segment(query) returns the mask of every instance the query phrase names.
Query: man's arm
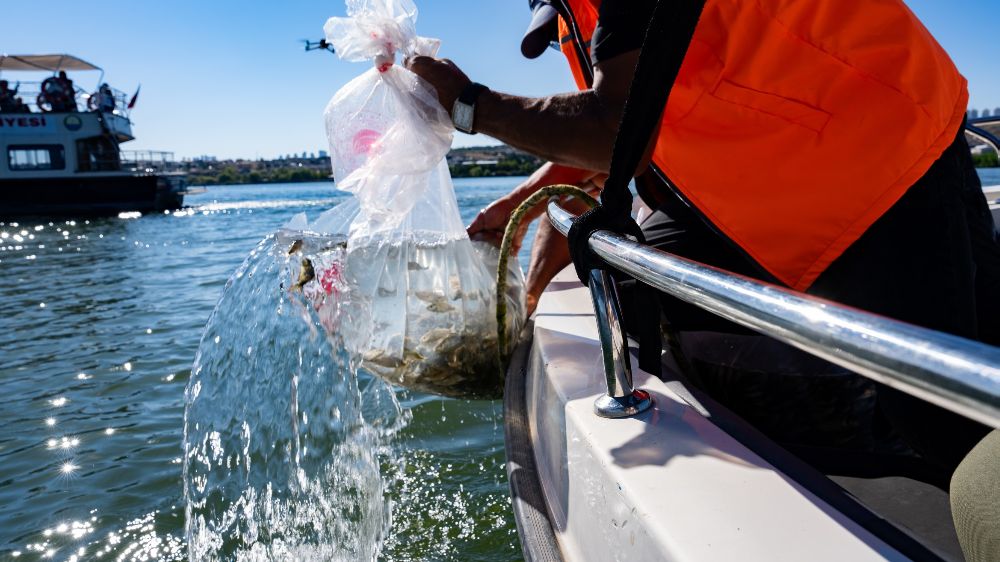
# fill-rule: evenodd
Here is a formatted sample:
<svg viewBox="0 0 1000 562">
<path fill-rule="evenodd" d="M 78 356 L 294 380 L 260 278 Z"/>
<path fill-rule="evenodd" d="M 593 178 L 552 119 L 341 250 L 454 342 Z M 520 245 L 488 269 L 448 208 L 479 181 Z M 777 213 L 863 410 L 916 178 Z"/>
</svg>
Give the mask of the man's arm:
<svg viewBox="0 0 1000 562">
<path fill-rule="evenodd" d="M 639 52 L 633 50 L 598 63 L 595 67 L 594 88 L 577 92 L 537 98 L 522 97 L 490 91 L 484 92 L 477 101 L 474 129 L 558 164 L 583 169 L 604 172 L 609 168 L 614 140 Z M 452 61 L 427 57 L 415 57 L 407 61 L 407 67 L 435 87 L 442 105 L 450 111 L 456 99 L 471 81 Z"/>
</svg>

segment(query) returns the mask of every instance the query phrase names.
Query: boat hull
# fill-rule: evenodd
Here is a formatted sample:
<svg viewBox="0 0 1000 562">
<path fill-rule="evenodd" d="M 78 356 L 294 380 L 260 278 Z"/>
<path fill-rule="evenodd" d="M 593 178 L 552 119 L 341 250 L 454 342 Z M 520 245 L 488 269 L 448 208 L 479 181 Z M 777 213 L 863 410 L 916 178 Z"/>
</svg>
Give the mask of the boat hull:
<svg viewBox="0 0 1000 562">
<path fill-rule="evenodd" d="M 116 215 L 123 212 L 152 212 L 176 209 L 183 205 L 184 187 L 184 178 L 163 175 L 143 174 L 135 175 L 80 176 L 57 178 L 34 178 L 0 179 L 0 217 L 31 215 L 41 216 L 58 215 Z"/>
</svg>

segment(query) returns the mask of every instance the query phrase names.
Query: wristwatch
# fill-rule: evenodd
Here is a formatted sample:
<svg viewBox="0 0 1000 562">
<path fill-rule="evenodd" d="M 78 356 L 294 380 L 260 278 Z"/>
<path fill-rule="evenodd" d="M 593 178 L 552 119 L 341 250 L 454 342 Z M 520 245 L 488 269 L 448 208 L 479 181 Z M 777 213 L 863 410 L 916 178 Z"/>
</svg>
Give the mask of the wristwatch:
<svg viewBox="0 0 1000 562">
<path fill-rule="evenodd" d="M 476 103 L 477 98 L 484 92 L 489 89 L 485 86 L 478 83 L 472 82 L 464 89 L 455 102 L 453 106 L 451 116 L 453 122 L 457 130 L 470 134 L 475 134 L 474 127 L 474 122 Z"/>
</svg>

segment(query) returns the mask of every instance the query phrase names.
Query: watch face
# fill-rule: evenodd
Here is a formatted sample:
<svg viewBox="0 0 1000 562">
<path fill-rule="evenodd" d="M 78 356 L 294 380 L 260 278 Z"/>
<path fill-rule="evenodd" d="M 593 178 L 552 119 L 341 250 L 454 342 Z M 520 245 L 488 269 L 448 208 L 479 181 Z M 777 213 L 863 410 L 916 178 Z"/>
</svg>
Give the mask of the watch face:
<svg viewBox="0 0 1000 562">
<path fill-rule="evenodd" d="M 456 102 L 453 108 L 453 114 L 452 116 L 455 127 L 464 132 L 471 132 L 473 126 L 474 106 L 459 102 Z"/>
</svg>

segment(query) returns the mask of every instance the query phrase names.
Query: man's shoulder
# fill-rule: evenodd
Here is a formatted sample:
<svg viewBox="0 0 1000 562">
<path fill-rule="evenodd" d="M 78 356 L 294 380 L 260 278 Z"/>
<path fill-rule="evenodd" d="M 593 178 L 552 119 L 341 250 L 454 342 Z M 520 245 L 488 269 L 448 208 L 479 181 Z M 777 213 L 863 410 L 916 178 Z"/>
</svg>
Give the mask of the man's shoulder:
<svg viewBox="0 0 1000 562">
<path fill-rule="evenodd" d="M 604 0 L 600 5 L 597 24 L 592 41 L 592 55 L 595 62 L 609 59 L 626 52 L 640 48 L 651 16 L 657 0 Z"/>
</svg>

